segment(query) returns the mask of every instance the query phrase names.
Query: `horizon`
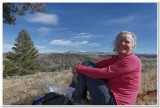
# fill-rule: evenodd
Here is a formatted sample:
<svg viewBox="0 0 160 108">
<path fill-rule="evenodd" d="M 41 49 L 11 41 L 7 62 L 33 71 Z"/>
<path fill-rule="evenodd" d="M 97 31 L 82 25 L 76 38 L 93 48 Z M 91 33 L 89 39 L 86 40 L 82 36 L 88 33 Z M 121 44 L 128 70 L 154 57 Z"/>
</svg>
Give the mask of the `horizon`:
<svg viewBox="0 0 160 108">
<path fill-rule="evenodd" d="M 49 54 L 54 53 L 58 53 L 62 54 L 66 53 L 70 54 L 69 53 L 71 54 L 74 53 L 78 54 L 79 53 L 104 53 L 113 54 L 113 55 L 117 53 L 113 52 L 102 52 L 96 51 L 98 52 L 94 51 L 85 51 L 87 52 L 79 51 L 68 51 L 64 52 L 38 52 L 38 54 L 45 54 L 49 53 L 47 54 L 51 53 Z M 159 55 L 156 53 L 135 53 L 134 51 L 134 54 L 138 54 L 147 55 Z M 3 54 L 6 53 L 11 52 L 9 51 L 7 52 L 3 52 Z"/>
<path fill-rule="evenodd" d="M 113 52 L 113 43 L 116 36 L 119 32 L 124 30 L 134 32 L 137 38 L 137 43 L 135 53 L 152 54 L 157 54 L 157 3 L 47 3 L 47 11 L 46 15 L 38 13 L 32 15 L 28 14 L 24 16 L 16 16 L 17 20 L 16 24 L 14 25 L 3 24 L 3 52 L 12 51 L 12 47 L 14 46 L 15 40 L 19 33 L 22 29 L 26 29 L 31 37 L 32 41 L 33 41 L 35 46 L 39 51 L 41 53 L 49 53 L 56 52 L 61 53 L 69 51 L 90 52 Z"/>
</svg>

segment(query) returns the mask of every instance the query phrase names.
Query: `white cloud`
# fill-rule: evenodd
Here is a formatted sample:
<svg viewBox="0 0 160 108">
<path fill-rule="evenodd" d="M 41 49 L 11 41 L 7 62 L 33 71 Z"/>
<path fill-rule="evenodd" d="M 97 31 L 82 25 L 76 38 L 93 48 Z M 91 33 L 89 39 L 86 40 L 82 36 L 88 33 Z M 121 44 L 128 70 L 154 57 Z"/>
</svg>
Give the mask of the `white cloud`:
<svg viewBox="0 0 160 108">
<path fill-rule="evenodd" d="M 82 35 L 76 36 L 73 38 L 90 38 L 94 35 L 87 34 L 89 35 Z"/>
<path fill-rule="evenodd" d="M 67 51 L 62 50 L 58 50 L 46 49 L 42 49 L 44 50 L 40 49 L 39 52 L 42 53 L 54 53 L 52 52 L 57 53 L 62 53 Z"/>
<path fill-rule="evenodd" d="M 82 33 L 77 34 L 75 37 L 72 38 L 87 38 L 98 37 L 102 37 L 100 36 L 95 36 L 91 34 L 82 32 Z"/>
<path fill-rule="evenodd" d="M 97 43 L 90 43 L 89 46 L 101 46 L 101 44 Z"/>
<path fill-rule="evenodd" d="M 74 41 L 76 42 L 69 40 L 53 40 L 49 43 L 53 45 L 66 46 L 77 46 L 84 45 L 88 44 L 88 41 Z"/>
<path fill-rule="evenodd" d="M 77 34 L 79 35 L 88 35 L 90 33 L 86 33 L 82 32 L 82 33 Z"/>
<path fill-rule="evenodd" d="M 54 14 L 46 14 L 38 13 L 36 14 L 30 15 L 26 17 L 26 20 L 29 22 L 38 23 L 52 25 L 58 25 L 59 21 L 59 19 L 58 15 Z"/>
<path fill-rule="evenodd" d="M 67 28 L 53 28 L 53 31 L 62 31 L 69 30 Z"/>
<path fill-rule="evenodd" d="M 47 32 L 53 30 L 51 28 L 41 27 L 36 31 L 42 31 Z"/>
<path fill-rule="evenodd" d="M 53 30 L 51 28 L 41 27 L 37 29 L 37 31 L 40 35 L 41 34 L 45 35 L 51 32 Z"/>
<path fill-rule="evenodd" d="M 39 35 L 47 35 L 51 32 L 60 31 L 64 31 L 68 29 L 66 28 L 51 28 L 45 27 L 41 27 L 36 30 L 37 31 Z"/>
<path fill-rule="evenodd" d="M 81 45 L 96 47 L 94 46 L 99 46 L 102 44 L 96 43 L 91 43 L 88 41 L 76 41 L 66 40 L 62 39 L 64 40 L 53 40 L 49 43 L 52 45 L 65 46 L 83 46 Z"/>
<path fill-rule="evenodd" d="M 60 50 L 54 50 L 49 48 L 45 46 L 36 45 L 35 47 L 38 49 L 39 53 L 45 53 L 58 52 L 63 52 Z"/>
<path fill-rule="evenodd" d="M 44 46 L 34 46 L 39 49 L 43 49 L 47 47 Z"/>
<path fill-rule="evenodd" d="M 114 19 L 107 21 L 110 23 L 125 23 L 134 21 L 136 17 L 134 16 L 125 16 L 127 17 L 123 17 Z"/>
</svg>

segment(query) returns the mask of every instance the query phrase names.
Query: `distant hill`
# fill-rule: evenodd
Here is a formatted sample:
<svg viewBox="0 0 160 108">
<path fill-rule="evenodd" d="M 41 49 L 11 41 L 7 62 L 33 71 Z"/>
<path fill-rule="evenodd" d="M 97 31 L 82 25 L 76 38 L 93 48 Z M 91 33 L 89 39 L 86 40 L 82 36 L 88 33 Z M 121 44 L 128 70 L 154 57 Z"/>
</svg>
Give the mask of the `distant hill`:
<svg viewBox="0 0 160 108">
<path fill-rule="evenodd" d="M 70 52 L 60 53 L 43 53 L 39 54 L 39 59 L 41 64 L 44 64 L 50 66 L 66 65 L 70 66 L 77 65 L 75 64 L 81 63 L 85 61 L 93 61 L 104 58 L 109 57 L 111 57 L 112 54 L 111 53 L 93 52 L 74 52 L 68 51 Z"/>
<path fill-rule="evenodd" d="M 69 52 L 59 53 L 39 53 L 39 58 L 38 56 L 39 63 L 41 67 L 41 71 L 53 71 L 59 69 L 57 70 L 61 69 L 65 69 L 70 68 L 70 67 L 83 62 L 86 61 L 94 61 L 99 60 L 105 58 L 111 57 L 114 53 L 108 52 L 87 52 L 71 51 L 67 51 Z M 157 55 L 155 54 L 137 54 L 142 61 L 142 62 L 145 61 L 143 62 L 148 62 L 148 59 L 145 58 L 151 58 L 156 59 L 157 57 Z M 6 53 L 3 53 L 3 60 L 7 60 L 6 59 L 5 57 Z"/>
<path fill-rule="evenodd" d="M 138 54 L 137 53 L 138 57 L 143 58 L 157 58 L 157 54 Z"/>
<path fill-rule="evenodd" d="M 87 52 L 73 51 L 70 51 L 66 52 L 63 53 L 67 54 L 78 54 L 91 55 L 113 55 L 115 53 L 111 52 Z"/>
</svg>

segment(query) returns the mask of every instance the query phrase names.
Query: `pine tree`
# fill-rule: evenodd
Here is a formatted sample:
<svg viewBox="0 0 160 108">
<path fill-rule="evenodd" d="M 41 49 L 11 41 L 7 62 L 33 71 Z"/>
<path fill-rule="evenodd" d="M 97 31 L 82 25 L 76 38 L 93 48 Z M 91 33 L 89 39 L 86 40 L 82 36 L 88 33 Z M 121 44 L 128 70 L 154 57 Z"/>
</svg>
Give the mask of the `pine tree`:
<svg viewBox="0 0 160 108">
<path fill-rule="evenodd" d="M 3 22 L 6 24 L 12 24 L 12 25 L 16 24 L 16 16 L 23 16 L 27 14 L 28 13 L 33 14 L 37 12 L 46 13 L 46 4 L 42 3 L 3 3 Z"/>
<path fill-rule="evenodd" d="M 30 36 L 26 30 L 24 29 L 21 31 L 20 32 L 18 36 L 15 40 L 16 42 L 14 43 L 14 47 L 12 47 L 12 49 L 13 51 L 8 53 L 6 56 L 7 59 L 9 59 L 9 64 L 5 66 L 4 67 L 4 72 L 6 76 L 6 74 L 9 75 L 15 75 L 13 74 L 23 75 L 35 73 L 38 69 L 38 64 L 37 60 L 38 56 L 38 51 L 34 45 L 33 41 L 31 40 Z M 12 66 L 12 65 L 15 67 L 6 67 L 8 66 Z M 12 70 L 15 70 L 19 72 L 15 72 Z"/>
</svg>

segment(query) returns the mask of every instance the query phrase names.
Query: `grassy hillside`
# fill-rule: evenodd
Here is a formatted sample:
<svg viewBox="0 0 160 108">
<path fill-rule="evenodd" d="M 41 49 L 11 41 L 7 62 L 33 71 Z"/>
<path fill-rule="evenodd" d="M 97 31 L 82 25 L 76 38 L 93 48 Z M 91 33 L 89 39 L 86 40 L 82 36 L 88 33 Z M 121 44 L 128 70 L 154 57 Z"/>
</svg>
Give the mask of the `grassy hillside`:
<svg viewBox="0 0 160 108">
<path fill-rule="evenodd" d="M 39 72 L 33 75 L 20 76 L 16 76 L 8 77 L 3 79 L 3 104 L 6 105 L 31 105 L 33 101 L 33 100 L 40 96 L 44 95 L 46 86 L 52 84 L 50 85 L 56 84 L 64 86 L 68 86 L 71 81 L 72 74 L 70 68 L 66 69 L 65 69 L 53 72 Z M 138 55 L 140 58 L 142 62 L 142 82 L 140 91 L 137 99 L 135 105 L 156 105 L 157 103 L 157 56 L 155 55 Z M 101 59 L 112 55 L 110 54 L 98 53 L 82 54 L 67 52 L 68 53 L 60 54 L 40 54 L 39 58 L 42 62 L 41 63 L 42 66 L 52 66 L 65 64 L 73 65 L 79 63 L 88 59 L 94 60 Z"/>
</svg>

